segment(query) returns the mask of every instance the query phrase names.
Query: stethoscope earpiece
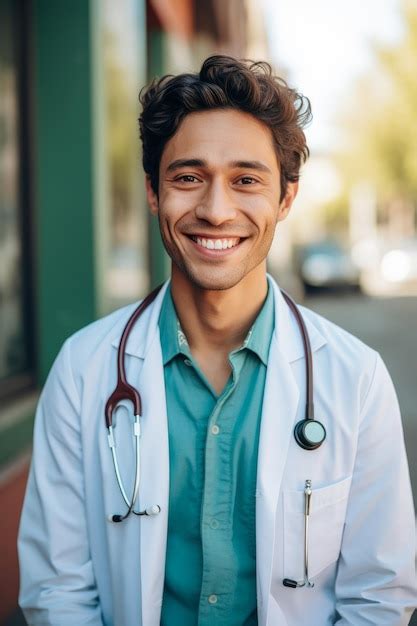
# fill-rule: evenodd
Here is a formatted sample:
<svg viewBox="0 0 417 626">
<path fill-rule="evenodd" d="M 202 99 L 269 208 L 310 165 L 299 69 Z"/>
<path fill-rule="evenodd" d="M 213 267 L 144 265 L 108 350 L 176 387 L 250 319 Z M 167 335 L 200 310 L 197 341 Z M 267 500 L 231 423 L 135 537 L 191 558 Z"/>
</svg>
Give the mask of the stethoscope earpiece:
<svg viewBox="0 0 417 626">
<path fill-rule="evenodd" d="M 314 419 L 305 418 L 297 423 L 294 429 L 294 436 L 299 446 L 306 450 L 315 450 L 322 444 L 326 437 L 326 430 L 322 423 Z"/>
<path fill-rule="evenodd" d="M 285 578 L 283 581 L 283 585 L 287 587 L 293 588 L 297 588 L 299 585 L 297 581 L 291 579 Z"/>
<path fill-rule="evenodd" d="M 161 506 L 155 504 L 142 511 L 139 512 L 132 510 L 133 513 L 139 516 L 154 516 L 158 515 L 161 511 Z M 121 522 L 128 516 L 119 514 L 115 514 L 107 516 L 108 522 L 119 523 Z"/>
<path fill-rule="evenodd" d="M 301 581 L 296 581 L 291 579 L 285 578 L 283 581 L 283 585 L 287 587 L 293 588 L 297 588 L 306 586 L 311 588 L 314 587 L 314 583 L 312 582 L 307 578 L 307 580 Z"/>
</svg>

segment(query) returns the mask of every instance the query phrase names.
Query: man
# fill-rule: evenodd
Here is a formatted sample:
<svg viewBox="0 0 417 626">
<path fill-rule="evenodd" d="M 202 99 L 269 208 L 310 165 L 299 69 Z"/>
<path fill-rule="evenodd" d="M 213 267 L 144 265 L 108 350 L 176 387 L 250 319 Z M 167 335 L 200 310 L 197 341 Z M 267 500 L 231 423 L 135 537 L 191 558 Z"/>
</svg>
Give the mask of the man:
<svg viewBox="0 0 417 626">
<path fill-rule="evenodd" d="M 313 356 L 315 413 L 324 430 L 311 450 L 295 439 L 294 428 L 305 416 L 307 390 L 305 350 L 297 320 L 274 281 L 266 275 L 266 259 L 277 223 L 287 216 L 297 192 L 300 167 L 308 153 L 302 126 L 310 119 L 309 102 L 273 75 L 266 64 L 249 64 L 218 55 L 206 60 L 199 73 L 167 77 L 153 83 L 142 96 L 143 110 L 140 123 L 148 201 L 153 214 L 158 216 L 162 238 L 172 261 L 172 277 L 133 325 L 125 349 L 126 380 L 140 392 L 142 406 L 139 497 L 131 502 L 137 484 L 131 432 L 132 404 L 116 395 L 105 405 L 116 383 L 117 350 L 126 323 L 137 305 L 129 306 L 81 330 L 65 342 L 42 393 L 36 418 L 34 454 L 20 531 L 21 605 L 30 624 L 145 626 L 245 626 L 406 625 L 415 602 L 414 515 L 399 409 L 391 380 L 378 354 L 355 338 L 307 309 L 301 309 Z M 113 451 L 118 452 L 117 478 L 112 461 Z M 139 413 L 139 400 L 133 391 L 134 412 Z"/>
</svg>

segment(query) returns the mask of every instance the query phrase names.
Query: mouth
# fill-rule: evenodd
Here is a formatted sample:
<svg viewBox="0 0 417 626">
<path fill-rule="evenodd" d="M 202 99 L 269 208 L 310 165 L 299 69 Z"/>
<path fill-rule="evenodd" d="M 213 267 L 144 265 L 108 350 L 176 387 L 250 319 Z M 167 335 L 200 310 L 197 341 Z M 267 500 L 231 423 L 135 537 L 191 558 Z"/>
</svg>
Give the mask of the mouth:
<svg viewBox="0 0 417 626">
<path fill-rule="evenodd" d="M 204 249 L 214 251 L 222 251 L 231 249 L 237 247 L 245 238 L 238 237 L 222 238 L 214 238 L 204 237 L 196 235 L 188 235 L 189 238 L 198 246 Z"/>
</svg>

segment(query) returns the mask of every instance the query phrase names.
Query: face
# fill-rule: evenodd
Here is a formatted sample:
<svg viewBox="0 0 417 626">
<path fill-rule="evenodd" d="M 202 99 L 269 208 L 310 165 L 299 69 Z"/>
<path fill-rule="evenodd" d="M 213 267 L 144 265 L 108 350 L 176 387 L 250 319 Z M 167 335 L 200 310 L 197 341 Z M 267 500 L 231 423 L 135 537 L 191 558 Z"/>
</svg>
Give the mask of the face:
<svg viewBox="0 0 417 626">
<path fill-rule="evenodd" d="M 253 271 L 265 271 L 265 260 L 272 242 L 277 222 L 286 217 L 297 191 L 297 183 L 290 183 L 285 198 L 280 202 L 280 172 L 274 149 L 271 130 L 251 115 L 235 110 L 214 110 L 191 113 L 185 118 L 175 134 L 167 143 L 162 154 L 160 169 L 159 198 L 151 189 L 150 181 L 147 179 L 147 193 L 151 211 L 158 216 L 162 238 L 167 251 L 173 262 L 173 274 L 179 271 L 195 286 L 208 290 L 222 290 L 232 288 Z"/>
</svg>

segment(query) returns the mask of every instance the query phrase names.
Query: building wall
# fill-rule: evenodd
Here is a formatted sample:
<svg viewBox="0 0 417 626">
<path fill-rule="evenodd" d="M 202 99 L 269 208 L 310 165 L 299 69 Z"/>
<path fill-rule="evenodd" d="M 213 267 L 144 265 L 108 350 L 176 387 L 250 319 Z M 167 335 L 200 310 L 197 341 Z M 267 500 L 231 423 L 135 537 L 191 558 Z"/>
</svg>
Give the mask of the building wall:
<svg viewBox="0 0 417 626">
<path fill-rule="evenodd" d="M 52 3 L 46 0 L 21 1 L 25 9 L 31 44 L 26 58 L 22 60 L 29 78 L 30 106 L 28 113 L 31 159 L 24 163 L 31 180 L 30 220 L 32 224 L 31 240 L 30 275 L 33 310 L 34 368 L 35 387 L 29 385 L 0 404 L 0 509 L 9 511 L 0 521 L 1 551 L 0 579 L 5 582 L 0 587 L 0 624 L 17 605 L 18 578 L 16 538 L 29 461 L 34 412 L 39 392 L 54 359 L 65 338 L 112 308 L 106 293 L 110 268 L 107 263 L 110 246 L 111 201 L 106 134 L 108 130 L 103 55 L 104 27 L 103 3 L 99 0 Z M 145 49 L 144 1 L 134 0 L 133 7 L 138 18 L 136 33 Z M 143 73 L 137 77 L 137 89 L 145 80 L 146 65 L 143 51 L 138 66 Z M 143 193 L 138 211 L 146 211 Z"/>
<path fill-rule="evenodd" d="M 43 381 L 64 338 L 93 319 L 96 312 L 96 296 L 94 230 L 94 177 L 92 119 L 93 113 L 91 84 L 93 71 L 91 54 L 90 5 L 83 0 L 75 0 L 70 3 L 52 3 L 47 0 L 36 0 L 34 7 L 35 80 L 34 89 L 35 130 L 34 155 L 36 188 L 35 199 L 35 244 L 37 271 L 35 277 L 35 288 L 37 308 L 38 365 L 39 381 Z"/>
<path fill-rule="evenodd" d="M 0 520 L 1 551 L 2 555 L 0 595 L 0 624 L 17 606 L 18 578 L 16 535 L 27 475 L 36 402 L 53 360 L 66 337 L 98 317 L 129 301 L 134 301 L 169 275 L 169 261 L 161 242 L 157 220 L 148 218 L 141 165 L 136 116 L 139 111 L 136 92 L 153 76 L 177 71 L 196 70 L 204 57 L 215 52 L 232 52 L 245 56 L 244 11 L 232 15 L 216 0 L 207 3 L 203 21 L 195 16 L 203 4 L 194 0 L 181 0 L 180 6 L 173 0 L 119 0 L 115 16 L 113 0 L 74 0 L 70 3 L 45 0 L 0 0 L 1 6 L 18 6 L 25 46 L 22 62 L 27 97 L 21 110 L 24 132 L 21 137 L 26 155 L 21 164 L 25 193 L 21 194 L 23 216 L 27 213 L 27 258 L 25 315 L 32 364 L 26 385 L 0 405 L 0 509 L 9 511 Z M 115 45 L 109 58 L 108 35 Z M 119 31 L 112 29 L 118 19 L 122 20 Z"/>
</svg>

